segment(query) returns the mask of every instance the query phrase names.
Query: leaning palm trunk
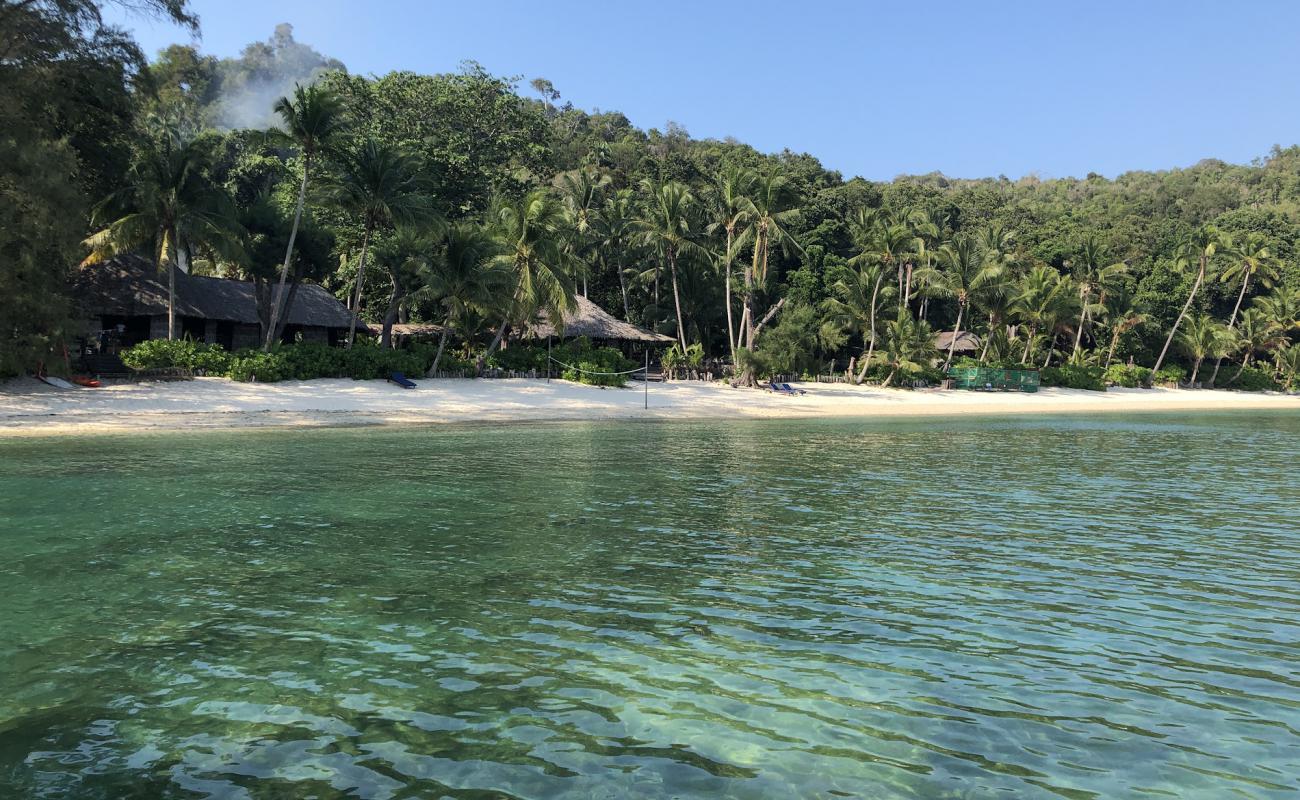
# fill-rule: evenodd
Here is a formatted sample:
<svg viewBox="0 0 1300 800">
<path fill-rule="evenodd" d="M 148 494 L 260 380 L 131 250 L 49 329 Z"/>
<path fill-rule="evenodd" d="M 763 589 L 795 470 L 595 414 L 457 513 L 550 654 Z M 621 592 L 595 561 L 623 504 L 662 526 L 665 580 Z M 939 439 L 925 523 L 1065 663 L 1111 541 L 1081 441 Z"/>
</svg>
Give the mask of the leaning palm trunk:
<svg viewBox="0 0 1300 800">
<path fill-rule="evenodd" d="M 1029 326 L 1026 335 L 1026 342 L 1020 363 L 1023 365 L 1028 365 L 1031 349 L 1036 333 L 1036 328 L 1033 326 Z"/>
<path fill-rule="evenodd" d="M 367 226 L 364 232 L 356 284 L 352 315 L 347 343 L 348 350 L 353 348 L 362 295 L 370 228 Z"/>
<path fill-rule="evenodd" d="M 426 373 L 426 378 L 432 378 L 436 377 L 437 370 L 448 339 L 448 333 L 450 329 L 450 317 L 445 321 L 439 341 L 439 345 L 432 364 Z"/>
<path fill-rule="evenodd" d="M 733 240 L 733 228 L 729 226 L 726 229 L 725 279 L 724 290 L 728 337 L 728 341 L 732 365 L 734 370 L 736 363 L 736 352 L 731 295 L 732 248 Z"/>
<path fill-rule="evenodd" d="M 630 322 L 630 311 L 628 293 L 624 271 L 620 258 L 616 264 L 616 268 L 618 275 L 624 313 L 624 321 Z"/>
<path fill-rule="evenodd" d="M 1081 288 L 1080 292 L 1081 308 L 1072 355 L 1077 355 L 1081 345 L 1082 336 L 1085 324 L 1087 320 L 1087 291 Z"/>
<path fill-rule="evenodd" d="M 1116 350 L 1119 338 L 1121 334 L 1121 329 L 1119 325 L 1116 325 L 1108 350 L 1104 368 L 1108 369 L 1111 364 L 1115 350 Z"/>
<path fill-rule="evenodd" d="M 965 302 L 959 302 L 959 312 L 944 365 L 942 370 L 946 373 L 950 367 L 955 351 L 955 345 L 961 329 L 961 325 L 965 307 Z"/>
<path fill-rule="evenodd" d="M 1147 381 L 1153 380 L 1155 373 L 1159 371 L 1163 363 L 1173 339 L 1190 306 L 1199 290 L 1207 269 L 1206 258 L 1202 255 L 1196 280 L 1190 293 L 1173 325 L 1159 356 Z"/>
<path fill-rule="evenodd" d="M 1195 358 L 1194 368 L 1189 380 L 1189 385 L 1195 385 L 1200 368 L 1203 362 L 1203 357 Z"/>
<path fill-rule="evenodd" d="M 392 276 L 393 289 L 388 309 L 383 320 L 380 345 L 387 348 L 392 346 L 392 327 L 397 321 L 399 315 L 401 304 L 405 297 L 406 292 L 395 272 Z"/>
<path fill-rule="evenodd" d="M 279 281 L 272 306 L 267 336 L 263 349 L 269 350 L 277 323 L 281 315 L 281 304 L 284 298 L 284 292 L 295 242 L 305 201 L 305 193 L 307 188 L 310 157 L 304 156 L 304 171 L 301 183 L 293 222 L 284 260 L 280 274 Z"/>
<path fill-rule="evenodd" d="M 1249 279 L 1249 273 L 1245 273 L 1241 289 L 1228 324 L 1227 329 L 1230 332 L 1234 330 L 1236 320 L 1248 289 Z M 1223 359 L 1222 355 L 1217 357 L 1212 375 L 1209 381 L 1210 388 L 1214 387 L 1217 379 Z"/>
<path fill-rule="evenodd" d="M 678 334 L 678 340 L 684 356 L 687 348 L 681 309 L 676 258 L 676 251 L 670 246 L 667 253 L 672 283 L 675 312 Z"/>
<path fill-rule="evenodd" d="M 1252 356 L 1249 352 L 1243 357 L 1243 361 L 1236 372 L 1230 380 L 1230 384 L 1234 382 L 1240 377 L 1244 370 L 1253 360 Z"/>
<path fill-rule="evenodd" d="M 870 331 L 868 345 L 860 370 L 855 383 L 860 385 L 865 378 L 866 371 L 870 365 L 876 339 L 876 304 L 880 287 L 883 280 L 883 271 L 880 271 L 874 286 L 871 300 L 870 317 Z"/>
</svg>

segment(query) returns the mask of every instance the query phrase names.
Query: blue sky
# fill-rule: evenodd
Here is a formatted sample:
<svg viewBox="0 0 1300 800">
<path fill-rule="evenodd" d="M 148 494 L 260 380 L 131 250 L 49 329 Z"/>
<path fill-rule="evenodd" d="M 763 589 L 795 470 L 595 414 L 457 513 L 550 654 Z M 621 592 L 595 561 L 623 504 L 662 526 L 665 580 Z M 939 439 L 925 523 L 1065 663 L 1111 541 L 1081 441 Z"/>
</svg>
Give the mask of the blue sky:
<svg viewBox="0 0 1300 800">
<path fill-rule="evenodd" d="M 201 48 L 219 56 L 235 55 L 248 42 L 269 37 L 276 23 L 291 22 L 297 39 L 343 61 L 355 73 L 443 72 L 470 58 L 502 76 L 547 77 L 576 107 L 623 111 L 639 127 L 660 127 L 673 120 L 697 137 L 734 137 L 761 150 L 810 152 L 831 169 L 879 180 L 936 170 L 958 177 L 1039 175 L 1053 177 L 1187 166 L 1207 156 L 1243 163 L 1300 138 L 1300 2 L 1266 2 L 1006 0 L 1002 2 L 840 2 L 747 0 L 551 2 L 376 0 L 190 0 L 202 20 Z M 149 53 L 188 35 L 172 26 L 113 11 L 110 18 L 132 28 Z"/>
</svg>

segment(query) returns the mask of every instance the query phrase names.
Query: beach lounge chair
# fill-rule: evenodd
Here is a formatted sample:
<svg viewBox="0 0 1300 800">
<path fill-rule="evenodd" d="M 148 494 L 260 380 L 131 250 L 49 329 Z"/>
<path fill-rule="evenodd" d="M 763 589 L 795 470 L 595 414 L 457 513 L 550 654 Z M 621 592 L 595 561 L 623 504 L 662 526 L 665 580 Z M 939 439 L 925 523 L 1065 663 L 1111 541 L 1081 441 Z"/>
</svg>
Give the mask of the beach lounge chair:
<svg viewBox="0 0 1300 800">
<path fill-rule="evenodd" d="M 410 380 L 401 372 L 392 372 L 387 379 L 388 382 L 393 383 L 405 389 L 413 389 L 417 387 L 417 384 Z"/>
<path fill-rule="evenodd" d="M 773 381 L 769 381 L 768 390 L 780 394 L 792 395 L 796 394 L 795 390 L 789 387 L 785 384 L 780 384 Z"/>
<path fill-rule="evenodd" d="M 781 391 L 791 394 L 801 395 L 806 394 L 805 390 L 800 389 L 793 387 L 788 383 L 780 383 Z"/>
</svg>

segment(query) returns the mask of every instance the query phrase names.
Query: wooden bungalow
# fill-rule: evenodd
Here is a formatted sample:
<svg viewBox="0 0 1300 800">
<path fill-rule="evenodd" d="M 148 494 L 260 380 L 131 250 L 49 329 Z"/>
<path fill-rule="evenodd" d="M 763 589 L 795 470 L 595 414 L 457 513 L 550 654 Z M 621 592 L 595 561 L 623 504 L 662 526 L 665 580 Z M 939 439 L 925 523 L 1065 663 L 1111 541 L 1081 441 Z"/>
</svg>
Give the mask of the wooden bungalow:
<svg viewBox="0 0 1300 800">
<path fill-rule="evenodd" d="M 168 277 L 147 258 L 127 255 L 78 270 L 73 279 L 72 295 L 91 341 L 112 340 L 114 348 L 130 346 L 144 340 L 167 337 Z M 176 269 L 175 307 L 177 335 L 236 349 L 261 345 L 262 330 L 255 286 L 249 281 L 190 275 Z M 290 296 L 283 341 L 301 340 L 332 344 L 345 342 L 352 315 L 342 303 L 317 284 L 299 283 Z"/>
</svg>

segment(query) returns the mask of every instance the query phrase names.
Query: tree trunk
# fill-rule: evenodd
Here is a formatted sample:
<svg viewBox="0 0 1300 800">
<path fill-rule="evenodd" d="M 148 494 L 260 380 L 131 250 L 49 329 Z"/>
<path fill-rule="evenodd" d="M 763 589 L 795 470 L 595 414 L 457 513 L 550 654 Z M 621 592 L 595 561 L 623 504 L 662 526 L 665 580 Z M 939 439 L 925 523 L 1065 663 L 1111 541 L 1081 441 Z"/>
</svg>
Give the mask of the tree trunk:
<svg viewBox="0 0 1300 800">
<path fill-rule="evenodd" d="M 1235 329 L 1235 322 L 1247 291 L 1250 277 L 1249 273 L 1246 272 L 1243 279 L 1243 284 L 1232 313 L 1227 329 L 1230 332 Z M 1209 384 L 1212 389 L 1215 385 L 1218 374 L 1224 357 L 1221 354 L 1216 360 L 1215 366 Z"/>
<path fill-rule="evenodd" d="M 271 328 L 272 332 L 271 342 L 277 342 L 282 338 L 284 329 L 287 325 L 300 284 L 296 279 L 289 283 L 287 293 L 284 299 L 284 307 L 279 322 Z"/>
<path fill-rule="evenodd" d="M 897 371 L 897 367 L 894 367 L 889 374 L 884 382 L 881 384 L 882 388 L 888 387 L 892 382 L 895 376 Z"/>
<path fill-rule="evenodd" d="M 263 347 L 264 351 L 270 348 L 274 331 L 281 315 L 281 304 L 284 298 L 285 287 L 295 242 L 305 201 L 305 193 L 308 183 L 308 175 L 310 163 L 310 156 L 304 154 L 303 176 L 300 187 L 294 218 L 277 289 L 272 306 L 268 334 Z"/>
<path fill-rule="evenodd" d="M 450 328 L 450 318 L 444 322 L 443 330 L 440 336 L 438 348 L 436 352 L 434 361 L 426 373 L 426 378 L 434 378 L 446 345 Z"/>
<path fill-rule="evenodd" d="M 951 339 L 948 353 L 943 368 L 944 373 L 950 368 L 955 350 L 956 341 L 961 329 L 961 324 L 964 312 L 965 302 L 959 302 L 959 312 Z"/>
<path fill-rule="evenodd" d="M 505 318 L 502 322 L 484 354 L 479 357 L 476 364 L 476 372 L 477 376 L 481 376 L 485 369 L 487 360 L 495 351 L 501 342 L 509 324 L 509 320 Z"/>
<path fill-rule="evenodd" d="M 1104 368 L 1108 369 L 1111 364 L 1115 350 L 1117 346 L 1118 340 L 1121 334 L 1121 329 L 1119 325 L 1116 325 L 1114 333 L 1111 340 Z"/>
<path fill-rule="evenodd" d="M 865 373 L 870 363 L 874 350 L 876 335 L 876 308 L 879 290 L 881 284 L 883 280 L 883 271 L 881 271 L 874 285 L 871 301 L 869 320 L 870 334 L 867 351 L 862 364 L 861 371 L 857 378 L 856 383 L 860 385 L 865 377 Z"/>
<path fill-rule="evenodd" d="M 1241 375 L 1252 360 L 1252 355 L 1248 352 L 1244 357 L 1242 362 L 1234 376 L 1230 379 L 1230 383 L 1235 382 Z"/>
<path fill-rule="evenodd" d="M 1203 254 L 1200 259 L 1198 274 L 1193 286 L 1170 332 L 1148 379 L 1148 387 L 1154 379 L 1155 373 L 1159 371 L 1163 363 L 1168 350 L 1177 331 L 1197 293 L 1205 276 L 1207 265 L 1207 258 Z"/>
<path fill-rule="evenodd" d="M 986 358 L 992 333 L 996 323 L 996 315 L 991 312 L 989 316 L 988 331 L 984 339 L 979 359 L 979 363 L 983 364 Z"/>
<path fill-rule="evenodd" d="M 765 325 L 781 310 L 788 298 L 783 297 L 769 309 L 762 319 L 752 330 L 750 341 L 751 345 L 750 349 L 752 352 L 752 345 Z M 752 386 L 756 384 L 751 368 L 746 368 L 731 384 L 734 388 L 741 385 Z"/>
<path fill-rule="evenodd" d="M 356 283 L 355 290 L 355 299 L 353 304 L 352 315 L 347 343 L 347 348 L 351 349 L 354 342 L 362 295 L 369 235 L 371 231 L 368 224 L 364 232 Z"/>
<path fill-rule="evenodd" d="M 397 320 L 401 304 L 405 296 L 405 289 L 401 283 L 397 272 L 393 270 L 390 274 L 392 285 L 392 292 L 388 309 L 383 320 L 380 343 L 381 347 L 388 348 L 392 346 L 392 338 L 391 333 L 392 327 Z"/>
<path fill-rule="evenodd" d="M 1054 332 L 1048 334 L 1047 346 L 1046 347 L 1047 354 L 1043 364 L 1042 369 L 1046 369 L 1049 365 L 1053 354 L 1055 339 L 1056 337 Z"/>
<path fill-rule="evenodd" d="M 1189 386 L 1194 386 L 1199 372 L 1199 369 L 1203 361 L 1203 357 L 1197 357 L 1194 362 L 1194 368 L 1189 380 Z"/>
<path fill-rule="evenodd" d="M 1036 328 L 1033 326 L 1028 326 L 1025 348 L 1022 354 L 1021 365 L 1028 365 L 1028 361 L 1033 341 L 1036 334 Z"/>
<path fill-rule="evenodd" d="M 1074 344 L 1072 352 L 1072 357 L 1077 354 L 1081 346 L 1081 339 L 1087 315 L 1087 311 L 1086 292 L 1082 288 L 1080 291 L 1081 305 L 1081 310 Z"/>
<path fill-rule="evenodd" d="M 630 311 L 628 293 L 626 284 L 626 280 L 620 257 L 616 262 L 616 268 L 618 275 L 624 313 L 624 321 L 630 322 Z"/>
<path fill-rule="evenodd" d="M 910 298 L 912 283 L 913 265 L 911 261 L 906 262 L 905 285 L 905 290 L 903 300 L 903 306 L 910 311 Z"/>
<path fill-rule="evenodd" d="M 684 357 L 687 348 L 680 302 L 675 248 L 670 245 L 667 251 L 667 257 L 669 262 L 672 284 L 679 344 Z"/>
<path fill-rule="evenodd" d="M 725 275 L 724 293 L 726 312 L 728 340 L 731 362 L 734 370 L 736 363 L 735 330 L 734 332 L 731 293 L 732 248 L 733 240 L 733 227 L 729 225 L 726 228 Z"/>
</svg>

